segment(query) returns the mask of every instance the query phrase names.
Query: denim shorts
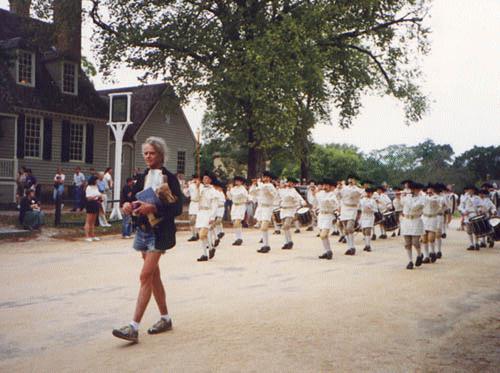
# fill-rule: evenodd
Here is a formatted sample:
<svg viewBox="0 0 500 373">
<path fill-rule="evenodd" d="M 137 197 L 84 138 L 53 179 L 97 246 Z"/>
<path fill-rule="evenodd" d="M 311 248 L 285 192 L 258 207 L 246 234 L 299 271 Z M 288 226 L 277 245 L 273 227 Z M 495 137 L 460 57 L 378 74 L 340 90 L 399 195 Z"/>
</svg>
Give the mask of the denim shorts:
<svg viewBox="0 0 500 373">
<path fill-rule="evenodd" d="M 138 227 L 135 236 L 133 246 L 134 249 L 143 253 L 152 252 L 159 252 L 163 254 L 166 250 L 155 249 L 155 237 L 154 232 L 147 232 L 143 231 L 140 227 Z"/>
</svg>

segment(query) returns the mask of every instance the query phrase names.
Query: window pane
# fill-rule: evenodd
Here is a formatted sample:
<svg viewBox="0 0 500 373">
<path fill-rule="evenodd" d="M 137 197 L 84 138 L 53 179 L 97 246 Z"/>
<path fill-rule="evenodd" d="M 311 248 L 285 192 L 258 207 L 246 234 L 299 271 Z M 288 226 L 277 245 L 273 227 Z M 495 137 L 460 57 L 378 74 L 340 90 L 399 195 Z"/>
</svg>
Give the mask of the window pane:
<svg viewBox="0 0 500 373">
<path fill-rule="evenodd" d="M 40 157 L 41 137 L 40 139 L 41 131 L 41 118 L 35 117 L 25 116 L 25 157 Z"/>
<path fill-rule="evenodd" d="M 177 172 L 185 174 L 185 170 L 186 152 L 184 151 L 179 151 L 177 154 Z"/>
<path fill-rule="evenodd" d="M 76 93 L 75 86 L 75 80 L 76 68 L 74 64 L 68 63 L 64 63 L 63 66 L 63 92 L 72 93 Z"/>
<path fill-rule="evenodd" d="M 21 51 L 20 50 L 18 58 L 18 83 L 33 85 L 32 66 L 32 55 L 33 54 Z"/>
<path fill-rule="evenodd" d="M 70 156 L 69 160 L 79 161 L 83 161 L 84 137 L 85 136 L 84 129 L 85 128 L 83 124 L 79 124 L 71 123 L 70 126 L 70 142 L 69 146 Z"/>
</svg>

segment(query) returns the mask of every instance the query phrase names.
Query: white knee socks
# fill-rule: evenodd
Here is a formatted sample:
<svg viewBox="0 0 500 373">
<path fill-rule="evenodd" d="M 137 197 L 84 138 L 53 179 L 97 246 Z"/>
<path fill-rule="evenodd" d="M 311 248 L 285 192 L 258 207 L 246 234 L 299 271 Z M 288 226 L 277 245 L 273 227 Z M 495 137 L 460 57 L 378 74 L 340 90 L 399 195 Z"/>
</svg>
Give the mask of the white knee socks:
<svg viewBox="0 0 500 373">
<path fill-rule="evenodd" d="M 324 238 L 326 239 L 322 239 L 322 243 L 324 247 L 326 253 L 331 252 L 331 250 L 330 243 L 328 238 Z"/>
<path fill-rule="evenodd" d="M 264 246 L 269 246 L 268 237 L 268 231 L 266 230 L 267 231 L 262 231 L 262 235 L 263 243 Z"/>
</svg>

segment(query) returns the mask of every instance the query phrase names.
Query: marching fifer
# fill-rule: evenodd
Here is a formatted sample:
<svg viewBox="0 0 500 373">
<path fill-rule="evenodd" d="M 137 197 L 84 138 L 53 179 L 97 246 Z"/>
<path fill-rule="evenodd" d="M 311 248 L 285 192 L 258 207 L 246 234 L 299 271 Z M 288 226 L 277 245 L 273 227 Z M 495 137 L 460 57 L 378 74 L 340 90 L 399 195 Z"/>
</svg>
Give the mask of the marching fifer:
<svg viewBox="0 0 500 373">
<path fill-rule="evenodd" d="M 245 178 L 237 175 L 234 179 L 234 185 L 228 190 L 227 195 L 228 199 L 232 200 L 231 217 L 235 231 L 235 235 L 236 239 L 233 243 L 234 246 L 239 246 L 243 243 L 242 234 L 242 222 L 245 216 L 246 208 L 246 204 L 248 200 L 248 192 L 245 186 Z"/>
<path fill-rule="evenodd" d="M 422 218 L 422 214 L 425 203 L 424 197 L 419 193 L 423 190 L 423 185 L 415 182 L 408 182 L 408 189 L 411 193 L 405 192 L 402 197 L 403 211 L 401 222 L 401 233 L 404 238 L 405 248 L 408 254 L 409 262 L 406 268 L 409 269 L 413 269 L 414 267 L 412 255 L 412 247 L 414 247 L 417 253 L 417 256 L 415 266 L 419 267 L 422 263 L 423 257 L 421 253 L 420 242 L 420 238 L 424 232 L 424 228 Z"/>
<path fill-rule="evenodd" d="M 473 233 L 472 225 L 470 223 L 470 219 L 477 216 L 477 211 L 480 204 L 480 200 L 477 195 L 477 188 L 474 186 L 466 186 L 464 189 L 464 193 L 461 197 L 460 201 L 459 210 L 461 212 L 466 232 L 469 238 L 470 244 L 467 250 L 479 250 L 480 248 L 477 238 Z"/>
<path fill-rule="evenodd" d="M 296 211 L 302 206 L 305 206 L 305 202 L 297 191 L 294 186 L 295 181 L 293 179 L 289 179 L 284 188 L 280 188 L 278 191 L 281 202 L 280 219 L 281 217 L 283 232 L 284 230 L 284 244 L 282 249 L 292 249 L 293 245 L 292 237 L 291 232 L 292 223 L 294 219 Z"/>
<path fill-rule="evenodd" d="M 312 191 L 314 200 L 319 209 L 318 220 L 318 227 L 320 231 L 319 236 L 324 248 L 324 253 L 318 257 L 320 259 L 324 259 L 331 260 L 333 255 L 329 239 L 329 233 L 333 228 L 334 213 L 338 208 L 338 203 L 335 190 L 336 181 L 329 179 L 324 179 L 320 188 L 314 188 Z"/>
<path fill-rule="evenodd" d="M 401 198 L 402 194 L 402 191 L 400 187 L 396 186 L 392 189 L 395 191 L 395 196 L 392 202 L 394 210 L 396 214 L 396 219 L 398 223 L 399 225 L 400 223 L 400 218 L 403 210 L 403 206 Z M 400 226 L 397 233 L 399 237 L 401 231 Z M 396 233 L 395 231 L 392 236 L 395 237 Z"/>
<path fill-rule="evenodd" d="M 256 197 L 257 203 L 257 209 L 255 215 L 262 233 L 262 238 L 263 246 L 256 252 L 263 253 L 267 253 L 270 251 L 268 230 L 271 222 L 273 210 L 273 202 L 276 197 L 277 193 L 276 189 L 271 182 L 272 178 L 272 174 L 266 170 L 263 174 L 262 181 L 257 181 L 253 183 L 250 189 L 250 194 Z"/>
<path fill-rule="evenodd" d="M 340 220 L 344 229 L 347 241 L 348 249 L 345 253 L 345 255 L 355 255 L 354 234 L 356 221 L 358 212 L 359 202 L 361 198 L 364 194 L 364 190 L 356 185 L 356 180 L 354 176 L 348 177 L 348 185 L 344 185 L 340 184 L 337 188 L 337 199 L 340 200 Z"/>
<path fill-rule="evenodd" d="M 198 175 L 193 175 L 192 179 L 184 188 L 183 192 L 186 197 L 190 198 L 189 209 L 188 207 L 189 223 L 192 235 L 188 240 L 189 242 L 196 241 L 200 238 L 199 237 L 197 230 L 195 226 L 196 220 L 196 216 L 198 212 L 198 205 L 199 203 L 196 190 L 199 184 L 200 179 L 199 179 Z"/>
<path fill-rule="evenodd" d="M 215 176 L 209 173 L 204 174 L 201 185 L 198 180 L 195 195 L 195 197 L 199 202 L 198 212 L 196 218 L 196 227 L 198 230 L 203 254 L 196 261 L 203 262 L 213 258 L 216 250 L 213 246 L 209 232 L 211 230 L 216 218 L 218 205 L 217 195 L 212 185 L 213 180 L 216 180 Z"/>
<path fill-rule="evenodd" d="M 365 188 L 365 195 L 360 201 L 360 211 L 361 209 L 360 224 L 364 239 L 365 244 L 364 251 L 371 252 L 371 243 L 372 229 L 374 229 L 375 213 L 378 208 L 377 203 L 373 197 L 373 193 L 376 191 L 372 188 Z"/>
</svg>

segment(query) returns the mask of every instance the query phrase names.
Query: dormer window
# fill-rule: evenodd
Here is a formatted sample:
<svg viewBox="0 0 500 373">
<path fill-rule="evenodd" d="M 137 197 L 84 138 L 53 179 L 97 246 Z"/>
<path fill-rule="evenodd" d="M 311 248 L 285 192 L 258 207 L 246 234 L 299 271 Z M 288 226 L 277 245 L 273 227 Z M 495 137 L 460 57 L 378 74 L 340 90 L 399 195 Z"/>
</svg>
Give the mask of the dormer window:
<svg viewBox="0 0 500 373">
<path fill-rule="evenodd" d="M 62 71 L 62 92 L 70 94 L 77 95 L 78 88 L 77 83 L 78 85 L 78 72 L 76 64 L 68 62 L 63 62 Z"/>
<path fill-rule="evenodd" d="M 35 86 L 35 54 L 31 52 L 23 51 L 18 51 L 18 55 L 16 67 L 17 75 L 17 84 L 33 87 Z"/>
</svg>

